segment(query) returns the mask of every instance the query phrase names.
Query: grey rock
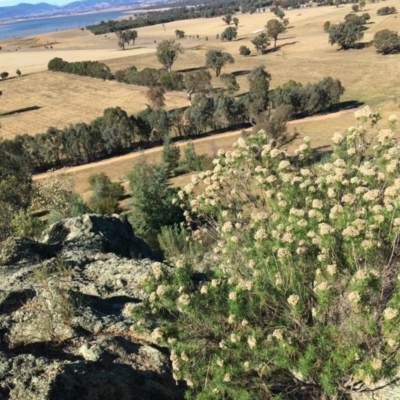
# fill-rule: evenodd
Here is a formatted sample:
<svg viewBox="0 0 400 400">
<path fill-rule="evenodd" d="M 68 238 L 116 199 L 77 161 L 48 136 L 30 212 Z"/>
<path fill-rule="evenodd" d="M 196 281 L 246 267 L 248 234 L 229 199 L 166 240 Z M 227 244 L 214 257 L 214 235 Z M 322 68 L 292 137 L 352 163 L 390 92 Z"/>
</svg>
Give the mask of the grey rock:
<svg viewBox="0 0 400 400">
<path fill-rule="evenodd" d="M 135 339 L 135 322 L 131 316 L 131 310 L 147 297 L 140 284 L 152 266 L 151 252 L 142 240 L 135 237 L 127 220 L 117 216 L 100 216 L 92 214 L 65 220 L 50 227 L 40 242 L 19 239 L 9 240 L 8 250 L 1 253 L 0 284 L 0 399 L 57 400 L 139 399 L 144 400 L 156 398 L 162 400 L 183 399 L 183 388 L 174 382 L 167 351 L 152 343 L 150 338 Z"/>
</svg>

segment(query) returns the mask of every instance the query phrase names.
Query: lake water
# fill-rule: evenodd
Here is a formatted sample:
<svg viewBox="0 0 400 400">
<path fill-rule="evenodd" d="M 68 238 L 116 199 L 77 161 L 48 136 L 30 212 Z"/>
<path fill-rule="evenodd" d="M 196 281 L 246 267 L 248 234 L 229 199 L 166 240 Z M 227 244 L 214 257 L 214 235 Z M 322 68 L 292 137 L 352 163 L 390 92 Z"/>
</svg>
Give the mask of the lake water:
<svg viewBox="0 0 400 400">
<path fill-rule="evenodd" d="M 94 13 L 92 14 L 76 15 L 48 18 L 30 20 L 8 23 L 0 26 L 0 39 L 25 36 L 56 31 L 59 30 L 78 28 L 96 24 L 104 20 L 105 21 L 117 19 L 125 15 L 123 11 L 110 11 L 108 12 Z"/>
</svg>

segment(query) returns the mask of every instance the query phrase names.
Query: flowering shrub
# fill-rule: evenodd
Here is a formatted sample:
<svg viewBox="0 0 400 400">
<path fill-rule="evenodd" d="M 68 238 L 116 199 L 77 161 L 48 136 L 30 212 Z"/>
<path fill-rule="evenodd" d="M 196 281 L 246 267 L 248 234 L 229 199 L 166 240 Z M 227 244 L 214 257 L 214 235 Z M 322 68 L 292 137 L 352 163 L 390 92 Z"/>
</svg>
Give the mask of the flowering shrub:
<svg viewBox="0 0 400 400">
<path fill-rule="evenodd" d="M 400 192 L 400 147 L 394 138 L 397 116 L 390 117 L 389 128 L 378 131 L 367 124 L 376 125 L 379 116 L 366 107 L 356 113 L 357 125 L 333 136 L 332 153 L 326 162 L 317 163 L 312 156 L 309 140 L 305 138 L 293 157 L 274 147 L 264 131 L 238 140 L 232 151 L 219 151 L 213 171 L 202 172 L 179 194 L 188 224 L 194 227 L 190 240 L 197 241 L 212 237 L 215 244 L 202 281 L 194 279 L 195 266 L 186 259 L 176 260 L 174 273 L 157 262 L 145 283 L 150 297 L 136 312 L 137 326 L 147 327 L 156 316 L 157 327 L 152 333 L 153 339 L 170 347 L 175 379 L 185 380 L 189 387 L 188 398 L 208 399 L 330 398 L 352 392 L 367 391 L 374 381 L 395 376 L 400 364 L 400 312 L 399 262 L 397 252 L 400 224 L 399 196 Z M 366 135 L 375 132 L 375 138 Z M 152 319 L 145 317 L 151 311 Z"/>
</svg>

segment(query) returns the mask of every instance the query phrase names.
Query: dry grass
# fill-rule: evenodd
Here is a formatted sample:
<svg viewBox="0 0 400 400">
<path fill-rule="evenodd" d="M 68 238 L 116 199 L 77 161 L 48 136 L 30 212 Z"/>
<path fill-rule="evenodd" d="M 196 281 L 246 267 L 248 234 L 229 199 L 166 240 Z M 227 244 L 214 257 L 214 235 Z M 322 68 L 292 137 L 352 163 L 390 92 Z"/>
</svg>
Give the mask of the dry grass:
<svg viewBox="0 0 400 400">
<path fill-rule="evenodd" d="M 250 41 L 273 15 L 268 11 L 251 15 L 238 14 L 239 22 L 238 39 L 232 42 L 222 42 L 215 39 L 227 26 L 220 18 L 180 21 L 159 25 L 138 29 L 139 36 L 134 49 L 118 50 L 114 34 L 94 36 L 85 31 L 74 30 L 41 35 L 24 41 L 1 43 L 4 52 L 18 45 L 21 49 L 16 53 L 7 52 L 2 67 L 13 73 L 17 67 L 24 72 L 43 71 L 51 58 L 58 56 L 70 61 L 88 59 L 105 61 L 113 71 L 133 65 L 140 69 L 146 67 L 160 67 L 154 52 L 157 45 L 161 40 L 175 37 L 174 30 L 182 29 L 188 35 L 200 37 L 179 40 L 187 50 L 174 65 L 172 69 L 182 71 L 203 66 L 206 50 L 213 48 L 220 48 L 233 54 L 237 62 L 227 66 L 223 72 L 234 72 L 241 87 L 239 94 L 248 91 L 247 72 L 257 65 L 264 64 L 272 76 L 271 88 L 293 79 L 304 83 L 317 81 L 329 75 L 340 80 L 346 89 L 342 101 L 358 101 L 382 110 L 384 116 L 399 111 L 400 99 L 400 86 L 398 82 L 400 74 L 400 55 L 378 56 L 373 46 L 360 50 L 338 51 L 337 46 L 328 45 L 328 35 L 323 30 L 323 23 L 328 20 L 334 23 L 342 21 L 345 15 L 351 12 L 351 3 L 340 7 L 317 7 L 285 11 L 290 22 L 288 31 L 279 38 L 277 51 L 262 55 L 256 52 Z M 31 133 L 43 131 L 50 125 L 62 127 L 70 123 L 81 121 L 87 122 L 101 114 L 104 108 L 118 105 L 132 113 L 144 108 L 143 89 L 111 82 L 103 82 L 88 78 L 44 72 L 2 82 L 1 112 L 25 107 L 42 106 L 40 110 L 10 116 L 1 119 L 4 134 L 10 137 L 17 133 Z M 310 136 L 315 147 L 329 145 L 330 138 L 336 130 L 342 130 L 355 122 L 351 110 L 344 110 L 334 115 L 319 116 L 291 122 L 290 127 Z M 87 177 L 92 173 L 104 171 L 114 179 L 124 176 L 134 159 L 119 157 L 110 163 L 96 163 L 79 169 L 77 188 L 82 194 L 85 190 Z M 397 15 L 377 16 L 376 11 L 383 3 L 368 4 L 363 11 L 369 13 L 372 17 L 365 33 L 364 42 L 370 41 L 376 31 L 383 29 L 399 30 Z M 235 135 L 225 137 L 226 143 L 221 143 L 214 137 L 199 143 L 198 152 L 213 153 L 215 146 L 228 146 L 234 141 Z M 168 99 L 168 107 L 187 105 L 183 93 L 170 93 Z M 251 57 L 241 57 L 237 51 L 242 44 L 251 47 L 252 53 Z M 48 43 L 57 42 L 53 50 L 46 50 L 42 47 L 30 47 Z M 213 87 L 222 87 L 221 81 L 213 75 Z M 387 0 L 384 5 L 397 6 L 397 0 Z"/>
<path fill-rule="evenodd" d="M 45 132 L 49 126 L 60 128 L 79 122 L 89 122 L 102 114 L 105 108 L 119 106 L 130 114 L 136 114 L 145 108 L 145 104 L 149 102 L 146 97 L 147 88 L 143 87 L 123 84 L 113 81 L 106 81 L 73 75 L 53 72 L 45 72 L 8 80 L 2 82 L 3 97 L 1 104 L 1 110 L 3 114 L 34 107 L 39 109 L 19 112 L 9 115 L 0 115 L 1 133 L 4 138 L 11 138 L 18 134 L 26 133 L 31 134 Z M 166 95 L 166 109 L 181 107 L 187 105 L 186 95 L 182 92 L 171 92 Z"/>
</svg>

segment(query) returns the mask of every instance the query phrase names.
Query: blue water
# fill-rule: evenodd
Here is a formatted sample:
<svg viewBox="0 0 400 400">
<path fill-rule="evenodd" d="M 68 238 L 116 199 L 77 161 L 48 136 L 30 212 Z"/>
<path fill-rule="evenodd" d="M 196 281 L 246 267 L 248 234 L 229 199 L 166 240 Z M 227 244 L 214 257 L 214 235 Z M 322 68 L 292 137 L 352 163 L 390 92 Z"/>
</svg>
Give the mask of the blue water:
<svg viewBox="0 0 400 400">
<path fill-rule="evenodd" d="M 56 31 L 57 30 L 61 30 L 84 27 L 88 25 L 96 24 L 104 20 L 105 21 L 116 19 L 125 15 L 122 11 L 113 11 L 111 12 L 106 12 L 80 15 L 76 15 L 39 19 L 29 20 L 10 23 L 0 26 L 0 39 L 25 36 Z"/>
</svg>

